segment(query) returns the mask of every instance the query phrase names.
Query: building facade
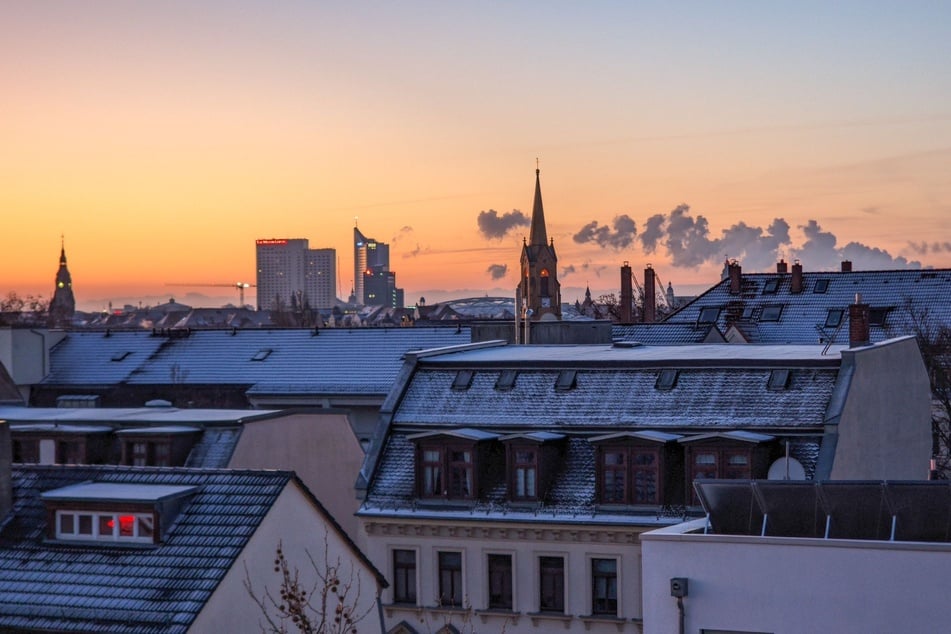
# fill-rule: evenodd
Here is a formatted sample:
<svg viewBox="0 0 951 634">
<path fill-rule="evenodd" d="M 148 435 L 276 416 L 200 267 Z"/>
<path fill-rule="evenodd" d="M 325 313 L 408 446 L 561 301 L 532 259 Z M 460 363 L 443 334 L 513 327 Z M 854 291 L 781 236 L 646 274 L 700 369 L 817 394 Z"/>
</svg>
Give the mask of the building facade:
<svg viewBox="0 0 951 634">
<path fill-rule="evenodd" d="M 331 308 L 336 302 L 336 252 L 333 248 L 311 249 L 307 239 L 258 239 L 256 243 L 257 297 L 257 310 L 271 310 L 292 311 L 294 307 L 320 309 Z"/>
</svg>

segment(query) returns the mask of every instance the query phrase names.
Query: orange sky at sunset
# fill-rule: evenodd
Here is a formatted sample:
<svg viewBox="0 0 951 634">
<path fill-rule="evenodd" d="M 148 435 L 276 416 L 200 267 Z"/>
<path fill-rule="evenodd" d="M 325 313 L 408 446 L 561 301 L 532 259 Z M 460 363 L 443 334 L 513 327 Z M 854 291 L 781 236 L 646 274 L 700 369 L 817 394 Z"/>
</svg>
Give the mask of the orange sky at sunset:
<svg viewBox="0 0 951 634">
<path fill-rule="evenodd" d="M 159 302 L 191 292 L 166 283 L 255 281 L 254 240 L 268 237 L 308 238 L 311 246 L 337 248 L 342 298 L 352 287 L 352 228 L 356 217 L 364 234 L 391 244 L 391 264 L 408 302 L 438 290 L 458 295 L 513 293 L 524 224 L 493 235 L 478 224 L 480 212 L 530 212 L 538 156 L 546 217 L 557 251 L 564 300 L 574 301 L 587 284 L 595 293 L 616 291 L 622 261 L 639 270 L 648 262 L 679 290 L 714 283 L 727 255 L 751 271 L 771 269 L 776 257 L 801 258 L 805 269 L 833 268 L 846 257 L 860 269 L 951 265 L 951 75 L 949 71 L 951 6 L 892 3 L 694 3 L 630 7 L 607 3 L 537 3 L 458 5 L 452 3 L 140 2 L 14 2 L 0 21 L 0 203 L 5 229 L 0 236 L 0 293 L 51 295 L 63 234 L 79 309 L 93 310 L 139 298 Z M 227 289 L 194 288 L 198 292 L 236 302 Z M 489 272 L 492 264 L 508 266 L 498 279 Z"/>
</svg>

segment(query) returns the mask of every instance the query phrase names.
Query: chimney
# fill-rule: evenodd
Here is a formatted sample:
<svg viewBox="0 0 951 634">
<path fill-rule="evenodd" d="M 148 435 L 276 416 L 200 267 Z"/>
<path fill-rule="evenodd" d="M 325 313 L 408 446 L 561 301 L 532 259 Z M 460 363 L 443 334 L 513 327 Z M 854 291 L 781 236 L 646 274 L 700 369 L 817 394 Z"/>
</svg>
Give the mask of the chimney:
<svg viewBox="0 0 951 634">
<path fill-rule="evenodd" d="M 621 323 L 625 324 L 629 324 L 633 322 L 632 313 L 633 298 L 632 283 L 632 270 L 629 265 L 628 261 L 624 261 L 621 269 L 620 302 L 620 311 L 619 318 Z"/>
<path fill-rule="evenodd" d="M 855 296 L 855 303 L 849 306 L 849 335 L 850 347 L 856 347 L 869 344 L 870 340 L 870 309 L 868 304 L 861 303 L 861 295 L 857 293 Z"/>
<path fill-rule="evenodd" d="M 741 291 L 741 280 L 742 282 L 741 266 L 735 260 L 730 262 L 728 267 L 730 284 L 729 289 L 729 293 L 732 295 L 739 295 Z"/>
<path fill-rule="evenodd" d="M 13 506 L 12 473 L 12 444 L 10 428 L 7 421 L 0 421 L 0 521 L 1 523 L 12 510 Z"/>
<path fill-rule="evenodd" d="M 790 291 L 793 293 L 801 293 L 803 289 L 803 271 L 801 263 L 797 260 L 792 264 L 792 275 L 790 285 Z"/>
<path fill-rule="evenodd" d="M 781 274 L 786 274 L 788 271 L 787 263 L 782 259 L 777 263 L 776 273 Z"/>
<path fill-rule="evenodd" d="M 656 280 L 655 273 L 649 263 L 644 272 L 644 295 L 643 318 L 643 323 L 653 323 L 656 318 Z"/>
<path fill-rule="evenodd" d="M 852 262 L 849 260 L 843 260 L 841 263 L 841 272 L 848 273 L 852 272 Z"/>
</svg>

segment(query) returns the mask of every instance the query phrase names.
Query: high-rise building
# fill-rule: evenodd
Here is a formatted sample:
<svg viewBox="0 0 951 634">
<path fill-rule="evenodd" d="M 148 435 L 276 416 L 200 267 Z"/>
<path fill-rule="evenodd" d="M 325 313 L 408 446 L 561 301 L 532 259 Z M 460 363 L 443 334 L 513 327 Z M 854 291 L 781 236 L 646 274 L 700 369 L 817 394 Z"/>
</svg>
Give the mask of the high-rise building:
<svg viewBox="0 0 951 634">
<path fill-rule="evenodd" d="M 540 171 L 536 168 L 536 183 L 529 239 L 524 243 L 521 258 L 521 272 L 517 295 L 521 300 L 526 311 L 526 317 L 531 321 L 561 319 L 561 304 L 560 285 L 557 278 L 557 259 L 553 242 L 548 239 L 544 215 L 540 185 Z"/>
<path fill-rule="evenodd" d="M 256 243 L 257 287 L 257 310 L 291 310 L 296 306 L 302 308 L 306 305 L 314 309 L 329 309 L 336 303 L 336 252 L 333 248 L 310 249 L 308 239 L 258 239 Z"/>
<path fill-rule="evenodd" d="M 75 313 L 75 300 L 72 287 L 71 275 L 67 267 L 64 242 L 61 245 L 61 253 L 55 283 L 55 289 L 49 307 L 49 325 L 57 327 L 64 327 L 69 325 Z"/>
<path fill-rule="evenodd" d="M 396 288 L 395 273 L 390 271 L 389 254 L 389 245 L 363 235 L 358 228 L 354 226 L 354 293 L 357 303 L 368 305 L 402 306 L 402 289 Z"/>
</svg>

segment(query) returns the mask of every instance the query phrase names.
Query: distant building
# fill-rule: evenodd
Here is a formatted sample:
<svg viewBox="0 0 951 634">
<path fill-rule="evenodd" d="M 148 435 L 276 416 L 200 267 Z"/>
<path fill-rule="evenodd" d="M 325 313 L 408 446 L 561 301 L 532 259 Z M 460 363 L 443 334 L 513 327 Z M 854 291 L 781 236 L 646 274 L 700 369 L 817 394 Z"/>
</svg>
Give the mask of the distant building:
<svg viewBox="0 0 951 634">
<path fill-rule="evenodd" d="M 309 306 L 314 309 L 330 309 L 336 302 L 336 252 L 333 248 L 311 249 L 307 239 L 258 239 L 256 243 L 257 295 L 257 310 L 274 310 L 291 311 L 295 307 Z"/>
<path fill-rule="evenodd" d="M 70 325 L 75 312 L 75 303 L 70 272 L 68 270 L 64 244 L 61 247 L 59 266 L 57 271 L 53 296 L 49 306 L 49 326 L 54 327 L 66 327 Z"/>
<path fill-rule="evenodd" d="M 367 237 L 356 227 L 354 227 L 354 289 L 353 293 L 356 303 L 369 306 L 388 306 L 396 308 L 403 306 L 403 289 L 396 288 L 396 273 L 390 270 L 389 245 Z"/>
<path fill-rule="evenodd" d="M 540 187 L 540 171 L 536 168 L 536 182 L 529 240 L 523 244 L 520 268 L 521 272 L 517 294 L 527 312 L 524 316 L 532 321 L 560 319 L 562 313 L 560 287 L 557 277 L 557 258 L 552 240 L 548 240 Z"/>
</svg>

